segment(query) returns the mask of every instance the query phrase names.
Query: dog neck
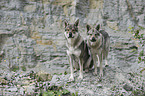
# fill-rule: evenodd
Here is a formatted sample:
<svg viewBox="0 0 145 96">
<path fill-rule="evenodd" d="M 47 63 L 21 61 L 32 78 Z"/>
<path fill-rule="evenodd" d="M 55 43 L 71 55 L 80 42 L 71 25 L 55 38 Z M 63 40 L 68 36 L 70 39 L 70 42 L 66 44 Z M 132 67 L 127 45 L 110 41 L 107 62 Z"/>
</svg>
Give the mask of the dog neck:
<svg viewBox="0 0 145 96">
<path fill-rule="evenodd" d="M 102 46 L 102 42 L 104 42 L 102 40 L 104 39 L 100 39 L 98 42 L 94 43 L 90 41 L 87 41 L 88 44 L 90 48 L 95 49 L 93 48 L 98 49 Z"/>
<path fill-rule="evenodd" d="M 83 40 L 83 39 L 79 34 L 76 39 L 74 38 L 68 39 L 67 44 L 68 48 L 71 47 L 75 49 L 79 47 Z"/>
</svg>

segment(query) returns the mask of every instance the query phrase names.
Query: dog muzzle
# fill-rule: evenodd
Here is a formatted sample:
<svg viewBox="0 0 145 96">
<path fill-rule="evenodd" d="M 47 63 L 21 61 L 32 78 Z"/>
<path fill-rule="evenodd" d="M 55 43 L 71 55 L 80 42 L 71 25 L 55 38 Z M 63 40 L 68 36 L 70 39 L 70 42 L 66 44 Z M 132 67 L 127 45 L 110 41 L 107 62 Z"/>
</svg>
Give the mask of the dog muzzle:
<svg viewBox="0 0 145 96">
<path fill-rule="evenodd" d="M 70 31 L 68 38 L 74 38 L 72 33 Z"/>
<path fill-rule="evenodd" d="M 92 37 L 90 41 L 93 42 L 97 41 L 96 40 L 95 37 Z"/>
</svg>

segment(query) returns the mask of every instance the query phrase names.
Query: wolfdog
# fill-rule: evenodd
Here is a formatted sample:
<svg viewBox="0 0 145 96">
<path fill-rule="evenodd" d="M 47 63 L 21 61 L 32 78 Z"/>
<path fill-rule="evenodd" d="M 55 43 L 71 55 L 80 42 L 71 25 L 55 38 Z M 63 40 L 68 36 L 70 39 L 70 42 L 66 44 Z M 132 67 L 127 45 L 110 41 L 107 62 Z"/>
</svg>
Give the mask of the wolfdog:
<svg viewBox="0 0 145 96">
<path fill-rule="evenodd" d="M 71 81 L 75 80 L 74 79 L 74 69 L 73 71 L 74 67 L 76 69 L 80 69 L 80 74 L 78 78 L 81 79 L 83 79 L 83 69 L 87 69 L 84 71 L 89 71 L 87 70 L 93 66 L 92 59 L 90 56 L 88 48 L 87 43 L 85 43 L 85 42 L 78 31 L 78 29 L 79 19 L 73 24 L 69 24 L 67 20 L 65 20 L 65 30 L 64 34 L 67 42 L 66 43 L 67 49 L 68 47 L 67 54 L 69 58 L 70 67 L 71 75 L 69 79 Z"/>
<path fill-rule="evenodd" d="M 102 62 L 104 58 L 105 60 L 105 66 L 108 66 L 107 58 L 109 50 L 110 41 L 110 37 L 109 37 L 108 33 L 103 30 L 100 29 L 100 24 L 99 24 L 94 27 L 96 28 L 91 28 L 91 27 L 90 25 L 86 25 L 87 31 L 87 43 L 90 49 L 94 64 L 94 70 L 93 74 L 96 75 L 97 75 L 97 66 L 96 62 L 98 58 L 98 65 L 100 68 L 100 77 L 104 76 L 103 75 L 103 69 Z"/>
</svg>

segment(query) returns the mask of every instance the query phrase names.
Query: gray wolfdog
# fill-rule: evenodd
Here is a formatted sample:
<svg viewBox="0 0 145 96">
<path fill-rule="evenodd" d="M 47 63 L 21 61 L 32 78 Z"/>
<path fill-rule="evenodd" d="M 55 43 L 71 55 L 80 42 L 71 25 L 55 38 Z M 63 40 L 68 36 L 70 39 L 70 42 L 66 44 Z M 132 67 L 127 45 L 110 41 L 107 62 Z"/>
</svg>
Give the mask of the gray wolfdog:
<svg viewBox="0 0 145 96">
<path fill-rule="evenodd" d="M 103 30 L 100 30 L 100 24 L 99 24 L 94 27 L 96 28 L 91 28 L 91 27 L 90 25 L 86 25 L 87 31 L 87 43 L 90 49 L 94 64 L 94 67 L 95 69 L 93 73 L 95 75 L 97 75 L 97 66 L 96 62 L 98 58 L 98 65 L 100 68 L 100 77 L 104 76 L 103 75 L 103 69 L 102 62 L 104 58 L 105 60 L 105 66 L 108 66 L 107 60 L 108 52 L 109 52 L 110 38 L 108 34 L 108 33 Z"/>
<path fill-rule="evenodd" d="M 69 24 L 68 21 L 65 20 L 65 30 L 64 34 L 67 42 L 66 43 L 67 49 L 68 47 L 67 54 L 69 58 L 70 67 L 71 75 L 69 79 L 71 81 L 75 80 L 74 79 L 74 69 L 73 71 L 74 67 L 76 69 L 80 69 L 80 74 L 78 78 L 81 79 L 83 79 L 83 69 L 87 69 L 84 71 L 89 71 L 87 70 L 93 66 L 92 59 L 90 56 L 87 44 L 85 42 L 81 36 L 80 35 L 78 31 L 78 29 L 79 19 L 73 24 Z"/>
</svg>

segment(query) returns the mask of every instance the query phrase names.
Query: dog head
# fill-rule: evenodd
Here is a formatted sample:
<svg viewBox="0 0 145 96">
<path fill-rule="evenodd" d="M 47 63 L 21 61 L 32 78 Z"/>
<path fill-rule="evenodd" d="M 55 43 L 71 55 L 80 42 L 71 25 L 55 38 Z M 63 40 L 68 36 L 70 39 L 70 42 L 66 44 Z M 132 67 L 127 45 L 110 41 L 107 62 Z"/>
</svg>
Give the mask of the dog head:
<svg viewBox="0 0 145 96">
<path fill-rule="evenodd" d="M 91 26 L 90 25 L 86 25 L 87 31 L 87 40 L 93 44 L 95 44 L 99 42 L 102 37 L 102 34 L 100 32 L 100 24 L 99 24 L 94 27 L 96 28 L 91 28 Z"/>
<path fill-rule="evenodd" d="M 64 24 L 65 22 L 65 33 L 64 33 L 66 38 L 70 39 L 77 38 L 79 34 L 78 31 L 79 18 L 74 24 L 70 24 L 65 20 Z"/>
</svg>

